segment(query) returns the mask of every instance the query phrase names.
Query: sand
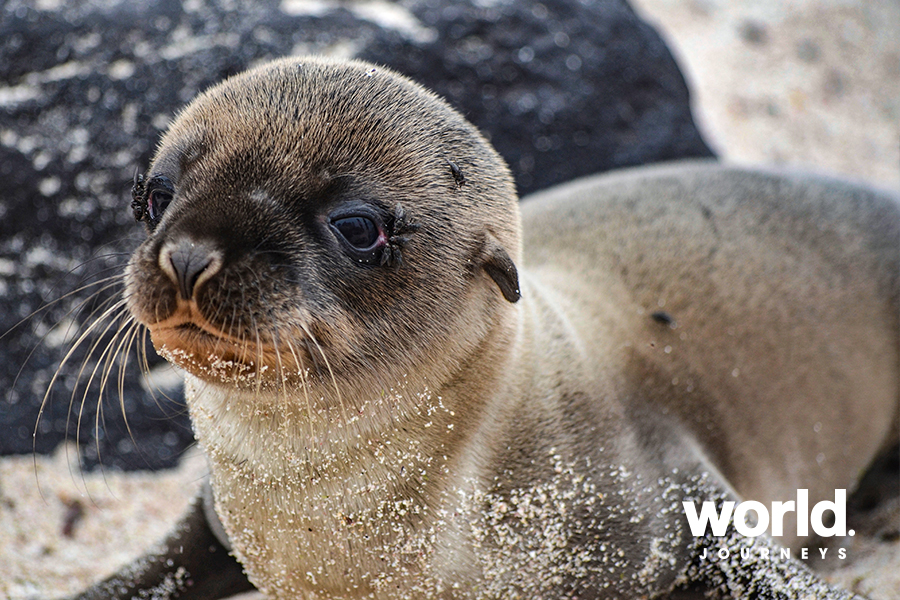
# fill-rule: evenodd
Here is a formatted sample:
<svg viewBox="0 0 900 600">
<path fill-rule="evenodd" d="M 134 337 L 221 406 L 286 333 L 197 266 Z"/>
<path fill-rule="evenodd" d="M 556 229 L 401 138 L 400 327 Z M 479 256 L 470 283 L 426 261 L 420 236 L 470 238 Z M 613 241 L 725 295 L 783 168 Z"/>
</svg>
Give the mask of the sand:
<svg viewBox="0 0 900 600">
<path fill-rule="evenodd" d="M 735 163 L 788 165 L 855 178 L 895 189 L 900 188 L 900 18 L 900 4 L 891 0 L 795 0 L 789 4 L 778 0 L 640 0 L 632 4 L 665 35 L 693 90 L 694 110 L 703 133 L 723 159 Z M 0 599 L 52 598 L 76 591 L 134 557 L 153 540 L 161 537 L 187 504 L 206 468 L 202 455 L 190 454 L 178 469 L 160 473 L 122 473 L 109 470 L 81 475 L 73 449 L 64 447 L 51 457 L 13 457 L 0 460 Z M 878 508 L 865 534 L 843 539 L 849 554 L 848 560 L 810 561 L 827 579 L 877 600 L 900 597 L 900 544 L 895 537 L 900 517 L 900 500 L 894 499 Z"/>
</svg>

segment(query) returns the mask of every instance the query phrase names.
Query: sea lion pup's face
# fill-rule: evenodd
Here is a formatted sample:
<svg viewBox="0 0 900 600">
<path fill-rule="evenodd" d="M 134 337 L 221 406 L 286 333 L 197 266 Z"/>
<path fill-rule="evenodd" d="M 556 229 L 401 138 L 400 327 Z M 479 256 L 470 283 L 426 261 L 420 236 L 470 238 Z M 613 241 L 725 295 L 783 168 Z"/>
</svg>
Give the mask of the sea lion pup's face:
<svg viewBox="0 0 900 600">
<path fill-rule="evenodd" d="M 425 365 L 432 379 L 447 377 L 476 350 L 491 330 L 507 328 L 512 304 L 519 296 L 515 262 L 519 254 L 517 199 L 506 165 L 474 128 L 433 94 L 389 71 L 363 63 L 297 59 L 277 61 L 230 79 L 202 94 L 181 113 L 164 136 L 148 173 L 135 179 L 134 200 L 135 215 L 148 223 L 149 236 L 129 261 L 126 282 L 127 305 L 137 320 L 149 328 L 154 345 L 163 356 L 207 382 L 243 387 L 282 387 L 314 382 L 383 390 Z"/>
</svg>

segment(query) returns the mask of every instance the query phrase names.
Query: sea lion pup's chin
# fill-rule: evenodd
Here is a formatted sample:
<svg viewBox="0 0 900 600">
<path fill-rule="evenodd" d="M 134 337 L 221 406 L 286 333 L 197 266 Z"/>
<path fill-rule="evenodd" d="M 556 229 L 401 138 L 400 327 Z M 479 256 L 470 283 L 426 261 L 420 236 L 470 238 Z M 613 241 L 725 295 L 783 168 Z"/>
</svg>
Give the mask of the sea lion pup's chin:
<svg viewBox="0 0 900 600">
<path fill-rule="evenodd" d="M 313 397 L 341 395 L 343 401 L 410 383 L 438 386 L 479 353 L 492 353 L 512 335 L 511 305 L 518 297 L 519 216 L 515 191 L 505 163 L 475 129 L 431 93 L 402 77 L 364 63 L 309 59 L 278 61 L 234 77 L 200 95 L 177 118 L 163 138 L 148 173 L 135 178 L 133 206 L 137 217 L 147 222 L 149 236 L 132 257 L 127 270 L 127 304 L 137 320 L 149 328 L 155 347 L 163 356 L 202 381 L 251 390 L 308 387 Z"/>
</svg>

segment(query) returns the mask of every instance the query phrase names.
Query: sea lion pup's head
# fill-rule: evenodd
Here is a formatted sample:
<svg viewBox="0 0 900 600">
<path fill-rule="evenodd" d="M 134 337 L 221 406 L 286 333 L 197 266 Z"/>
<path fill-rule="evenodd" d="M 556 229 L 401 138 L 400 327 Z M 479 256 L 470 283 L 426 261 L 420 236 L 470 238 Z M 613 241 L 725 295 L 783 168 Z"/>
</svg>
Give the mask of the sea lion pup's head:
<svg viewBox="0 0 900 600">
<path fill-rule="evenodd" d="M 335 62 L 319 59 L 287 59 L 271 63 L 231 78 L 200 95 L 176 119 L 163 138 L 148 173 L 135 179 L 133 207 L 138 218 L 147 222 L 149 237 L 132 256 L 126 275 L 126 297 L 133 316 L 149 329 L 155 346 L 163 356 L 205 381 L 240 386 L 282 387 L 312 381 L 375 390 L 396 385 L 408 373 L 426 371 L 429 381 L 447 377 L 481 347 L 489 332 L 509 331 L 511 303 L 518 299 L 519 215 L 514 187 L 505 164 L 475 128 L 433 94 L 389 70 L 358 62 Z"/>
</svg>

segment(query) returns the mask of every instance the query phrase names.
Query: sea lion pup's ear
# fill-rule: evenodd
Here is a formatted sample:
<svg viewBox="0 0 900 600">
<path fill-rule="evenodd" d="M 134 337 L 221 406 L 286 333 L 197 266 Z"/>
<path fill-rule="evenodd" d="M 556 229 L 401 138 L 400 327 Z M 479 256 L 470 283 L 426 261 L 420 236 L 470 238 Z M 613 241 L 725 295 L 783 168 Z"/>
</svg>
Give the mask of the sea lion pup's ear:
<svg viewBox="0 0 900 600">
<path fill-rule="evenodd" d="M 521 297 L 516 266 L 506 251 L 492 234 L 486 233 L 481 255 L 481 263 L 482 267 L 498 286 L 505 299 L 512 303 L 517 302 Z"/>
</svg>

